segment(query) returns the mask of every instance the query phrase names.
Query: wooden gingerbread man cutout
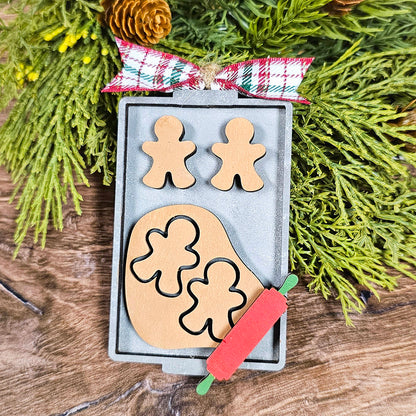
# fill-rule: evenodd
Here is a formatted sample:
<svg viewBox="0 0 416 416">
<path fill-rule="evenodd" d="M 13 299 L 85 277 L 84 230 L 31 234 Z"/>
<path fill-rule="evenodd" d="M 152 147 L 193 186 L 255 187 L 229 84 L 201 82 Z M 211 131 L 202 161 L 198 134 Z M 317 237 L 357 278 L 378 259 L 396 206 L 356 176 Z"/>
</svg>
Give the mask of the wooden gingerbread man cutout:
<svg viewBox="0 0 416 416">
<path fill-rule="evenodd" d="M 226 124 L 225 133 L 229 143 L 215 143 L 212 147 L 212 152 L 217 156 L 222 159 L 222 165 L 219 171 L 211 180 L 212 185 L 221 190 L 228 191 L 233 185 L 235 176 L 239 175 L 243 189 L 250 192 L 260 190 L 264 184 L 254 167 L 254 163 L 265 155 L 266 151 L 265 147 L 261 144 L 251 144 L 254 134 L 254 128 L 251 122 L 244 118 L 234 118 Z"/>
<path fill-rule="evenodd" d="M 144 184 L 150 187 L 158 189 L 162 188 L 165 184 L 167 174 L 170 173 L 174 185 L 179 188 L 187 188 L 191 186 L 195 183 L 195 179 L 192 174 L 188 171 L 185 163 L 186 159 L 193 155 L 196 151 L 196 147 L 194 143 L 189 141 L 183 142 L 181 141 L 184 131 L 182 123 L 175 116 L 163 116 L 156 121 L 154 128 L 155 133 L 158 139 L 157 141 L 148 141 L 143 143 L 142 148 L 144 152 L 153 158 L 153 164 L 149 171 L 143 178 Z"/>
</svg>

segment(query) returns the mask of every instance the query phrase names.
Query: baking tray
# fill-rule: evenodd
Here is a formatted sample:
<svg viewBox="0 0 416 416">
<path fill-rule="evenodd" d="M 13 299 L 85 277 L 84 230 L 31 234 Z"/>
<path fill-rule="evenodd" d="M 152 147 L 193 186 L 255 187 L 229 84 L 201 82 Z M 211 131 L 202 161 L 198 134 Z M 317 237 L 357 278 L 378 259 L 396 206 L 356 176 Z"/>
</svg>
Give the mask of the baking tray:
<svg viewBox="0 0 416 416">
<path fill-rule="evenodd" d="M 177 204 L 191 204 L 201 206 L 209 210 L 221 220 L 236 252 L 246 265 L 261 281 L 265 287 L 280 287 L 288 273 L 288 250 L 292 112 L 292 106 L 289 102 L 271 101 L 240 97 L 236 91 L 176 91 L 173 96 L 153 97 L 125 97 L 119 103 L 119 115 L 116 188 L 109 340 L 109 355 L 112 360 L 161 364 L 164 372 L 179 374 L 196 375 L 206 375 L 206 358 L 212 353 L 212 348 L 193 348 L 166 350 L 151 346 L 143 341 L 132 327 L 126 310 L 123 287 L 125 260 L 130 232 L 137 221 L 147 212 L 163 206 Z M 255 129 L 254 143 L 262 143 L 266 148 L 266 155 L 256 163 L 255 168 L 264 181 L 264 188 L 255 192 L 246 192 L 235 184 L 230 191 L 221 191 L 210 185 L 210 180 L 221 166 L 221 161 L 209 150 L 215 142 L 225 141 L 224 129 L 228 121 L 236 117 L 244 117 L 251 121 Z M 196 184 L 187 189 L 176 188 L 168 181 L 162 189 L 153 189 L 143 184 L 142 179 L 151 166 L 152 159 L 142 151 L 141 146 L 144 141 L 155 140 L 153 128 L 156 120 L 164 115 L 174 115 L 184 124 L 185 140 L 193 140 L 198 150 L 187 162 L 188 169 L 196 179 Z M 274 327 L 266 335 L 240 367 L 247 369 L 277 371 L 284 367 L 286 346 L 286 312 Z"/>
</svg>

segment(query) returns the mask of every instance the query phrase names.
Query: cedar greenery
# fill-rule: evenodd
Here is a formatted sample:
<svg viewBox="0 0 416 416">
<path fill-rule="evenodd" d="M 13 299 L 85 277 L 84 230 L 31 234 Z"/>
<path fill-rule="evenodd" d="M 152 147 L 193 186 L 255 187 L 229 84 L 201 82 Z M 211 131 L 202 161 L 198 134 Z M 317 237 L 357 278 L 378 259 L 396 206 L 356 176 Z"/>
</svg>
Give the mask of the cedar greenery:
<svg viewBox="0 0 416 416">
<path fill-rule="evenodd" d="M 416 179 L 409 172 L 408 165 L 416 166 L 416 155 L 405 151 L 407 143 L 416 145 L 416 139 L 408 134 L 415 126 L 397 126 L 393 123 L 407 113 L 399 112 L 416 98 L 416 54 L 415 43 L 416 3 L 411 0 L 365 0 L 348 15 L 338 18 L 327 16 L 323 8 L 330 0 L 200 0 L 169 0 L 172 11 L 172 33 L 156 47 L 198 63 L 214 60 L 223 65 L 240 60 L 269 56 L 317 56 L 300 89 L 302 95 L 311 100 L 311 106 L 295 105 L 293 147 L 290 254 L 291 267 L 309 278 L 311 289 L 326 297 L 334 295 L 340 300 L 348 325 L 351 311 L 362 311 L 364 305 L 358 296 L 357 283 L 377 294 L 377 287 L 393 289 L 398 278 L 385 268 L 392 268 L 415 279 L 411 268 L 416 266 Z M 101 9 L 98 1 L 38 0 L 14 0 L 12 9 L 6 0 L 0 0 L 3 9 L 16 14 L 15 20 L 7 25 L 0 23 L 0 52 L 5 58 L 0 63 L 0 110 L 17 98 L 8 120 L 0 129 L 0 162 L 8 168 L 16 185 L 15 197 L 19 211 L 15 236 L 17 254 L 29 230 L 44 247 L 48 226 L 63 229 L 62 208 L 70 194 L 77 213 L 82 213 L 78 183 L 88 184 L 85 171 L 102 172 L 104 184 L 110 184 L 113 178 L 116 144 L 116 111 L 119 95 L 101 94 L 100 90 L 119 71 L 120 63 L 110 30 L 100 26 L 96 18 Z"/>
<path fill-rule="evenodd" d="M 311 71 L 301 90 L 304 96 L 312 101 L 309 107 L 297 106 L 294 129 L 291 212 L 291 225 L 290 256 L 292 267 L 299 268 L 311 277 L 310 287 L 328 297 L 333 289 L 341 302 L 348 324 L 352 323 L 347 312 L 351 310 L 361 311 L 364 306 L 351 280 L 369 289 L 378 297 L 375 285 L 393 290 L 398 277 L 385 269 L 387 265 L 413 278 L 416 265 L 416 180 L 402 160 L 416 167 L 416 153 L 406 153 L 404 143 L 416 144 L 416 138 L 405 134 L 409 127 L 398 127 L 389 122 L 402 117 L 391 103 L 408 102 L 416 95 L 416 48 L 377 53 L 366 53 L 356 58 L 358 42 L 332 65 Z M 399 146 L 392 143 L 393 137 L 401 141 Z"/>
</svg>

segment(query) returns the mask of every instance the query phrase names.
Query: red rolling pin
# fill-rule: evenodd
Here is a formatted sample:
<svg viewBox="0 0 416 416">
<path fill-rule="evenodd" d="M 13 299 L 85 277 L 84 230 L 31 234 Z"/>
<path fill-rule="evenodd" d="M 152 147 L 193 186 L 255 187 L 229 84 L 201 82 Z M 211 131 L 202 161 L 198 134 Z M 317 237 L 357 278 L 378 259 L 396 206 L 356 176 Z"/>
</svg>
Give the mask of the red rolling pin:
<svg viewBox="0 0 416 416">
<path fill-rule="evenodd" d="M 198 394 L 202 395 L 206 394 L 215 378 L 219 380 L 228 380 L 246 358 L 287 309 L 286 299 L 284 294 L 296 285 L 298 281 L 297 275 L 289 275 L 278 292 L 275 288 L 265 289 L 228 333 L 217 348 L 213 352 L 207 360 L 207 369 L 210 374 L 199 383 L 196 390 Z"/>
</svg>

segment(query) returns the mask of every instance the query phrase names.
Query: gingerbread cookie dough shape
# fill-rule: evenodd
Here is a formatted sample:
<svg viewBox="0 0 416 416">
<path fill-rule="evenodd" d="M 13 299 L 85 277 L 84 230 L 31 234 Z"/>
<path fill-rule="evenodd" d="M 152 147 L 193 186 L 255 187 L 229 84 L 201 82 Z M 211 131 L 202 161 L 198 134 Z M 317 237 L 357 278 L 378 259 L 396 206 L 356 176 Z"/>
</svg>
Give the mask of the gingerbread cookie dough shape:
<svg viewBox="0 0 416 416">
<path fill-rule="evenodd" d="M 131 323 L 138 334 L 146 343 L 159 348 L 168 349 L 202 347 L 215 347 L 264 289 L 261 283 L 245 265 L 234 250 L 226 232 L 218 218 L 206 209 L 193 205 L 170 205 L 150 212 L 139 219 L 132 231 L 127 252 L 125 272 L 125 295 L 127 310 Z M 184 254 L 184 243 L 191 251 L 186 256 L 189 267 L 182 268 L 179 276 L 181 289 L 174 297 L 162 294 L 157 287 L 157 278 L 149 279 L 150 269 L 142 281 L 137 278 L 130 264 L 139 264 L 135 260 L 149 253 L 148 234 L 150 230 L 170 231 L 172 245 L 175 240 L 182 246 L 177 252 Z M 197 224 L 199 234 L 197 241 L 192 240 L 196 228 L 183 223 L 189 231 L 189 238 L 182 238 L 177 232 L 176 236 L 167 225 L 176 223 L 174 218 L 191 219 Z M 173 274 L 169 280 L 175 283 L 178 276 L 177 269 L 166 268 L 162 263 L 161 267 L 164 272 L 168 270 Z M 194 261 L 193 252 L 197 253 L 198 261 Z"/>
<path fill-rule="evenodd" d="M 143 143 L 142 148 L 143 152 L 152 157 L 153 163 L 149 171 L 143 178 L 144 184 L 150 187 L 158 189 L 162 188 L 165 184 L 167 175 L 170 174 L 173 184 L 180 189 L 188 188 L 195 183 L 195 178 L 188 170 L 185 163 L 187 158 L 191 157 L 196 152 L 196 147 L 194 143 L 189 141 L 181 142 L 184 132 L 183 124 L 176 117 L 164 115 L 157 120 L 154 127 L 154 132 L 158 139 L 157 141 L 148 141 Z"/>
<path fill-rule="evenodd" d="M 188 284 L 188 292 L 194 300 L 193 306 L 182 314 L 179 319 L 182 327 L 188 332 L 194 335 L 198 335 L 206 330 L 214 341 L 220 342 L 224 336 L 224 328 L 233 327 L 236 323 L 233 318 L 233 312 L 237 311 L 245 306 L 247 299 L 245 293 L 237 288 L 240 278 L 240 272 L 236 264 L 229 259 L 221 258 L 217 258 L 210 261 L 205 267 L 203 279 L 199 278 L 192 279 Z M 211 303 L 220 292 L 222 296 L 221 302 Z"/>
<path fill-rule="evenodd" d="M 235 118 L 228 122 L 225 129 L 225 133 L 229 143 L 215 143 L 212 147 L 212 152 L 217 156 L 222 159 L 222 165 L 219 171 L 211 180 L 212 185 L 218 189 L 225 191 L 229 190 L 233 186 L 234 180 L 237 175 L 240 177 L 242 188 L 246 191 L 252 192 L 260 190 L 265 185 L 255 169 L 254 163 L 265 155 L 266 151 L 265 147 L 261 144 L 251 144 L 254 134 L 254 128 L 251 122 L 244 118 Z"/>
<path fill-rule="evenodd" d="M 193 249 L 193 245 L 199 240 L 199 230 L 198 226 L 191 218 L 184 216 L 174 216 L 168 223 L 165 230 L 155 229 L 150 229 L 146 235 L 146 239 L 149 250 L 145 255 L 138 257 L 131 262 L 130 267 L 132 272 L 139 281 L 147 283 L 156 278 L 156 290 L 163 296 L 173 297 L 179 296 L 182 290 L 182 285 L 181 274 L 183 270 L 194 268 L 199 262 L 199 254 Z"/>
</svg>

